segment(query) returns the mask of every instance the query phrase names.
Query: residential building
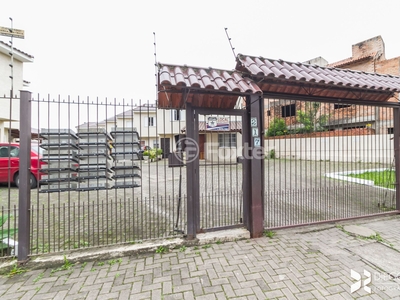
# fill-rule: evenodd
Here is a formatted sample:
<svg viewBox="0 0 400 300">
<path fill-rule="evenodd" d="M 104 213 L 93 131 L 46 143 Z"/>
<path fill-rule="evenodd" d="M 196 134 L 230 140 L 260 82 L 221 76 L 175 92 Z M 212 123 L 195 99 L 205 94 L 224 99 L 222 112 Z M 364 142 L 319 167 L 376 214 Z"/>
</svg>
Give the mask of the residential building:
<svg viewBox="0 0 400 300">
<path fill-rule="evenodd" d="M 317 110 L 319 115 L 329 115 L 329 120 L 324 126 L 326 130 L 363 129 L 366 133 L 389 134 L 393 132 L 393 117 L 392 110 L 387 108 L 380 108 L 366 107 L 359 109 L 354 105 L 347 105 L 338 103 L 334 104 L 322 103 Z M 318 57 L 305 62 L 323 67 L 348 69 L 370 73 L 390 74 L 396 76 L 400 76 L 400 57 L 386 59 L 385 52 L 385 45 L 381 36 L 377 36 L 370 39 L 352 45 L 352 56 L 334 63 L 328 63 L 323 57 Z M 294 129 L 301 128 L 302 124 L 300 124 L 297 117 L 298 111 L 305 110 L 305 104 L 294 100 L 280 100 L 266 99 L 265 104 L 265 127 L 269 128 L 271 122 L 276 118 L 283 118 L 289 129 Z M 389 101 L 399 101 L 395 97 Z"/>
<path fill-rule="evenodd" d="M 19 137 L 19 116 L 20 112 L 19 97 L 20 91 L 26 88 L 29 82 L 24 80 L 23 75 L 23 64 L 29 62 L 33 62 L 34 57 L 16 48 L 11 49 L 10 45 L 4 42 L 0 41 L 0 121 L 0 142 L 8 142 L 10 136 L 12 142 Z M 13 92 L 12 98 L 10 94 L 11 90 L 11 66 L 10 68 L 11 60 L 11 51 L 13 54 Z M 10 128 L 10 119 L 11 121 L 11 131 Z"/>
</svg>

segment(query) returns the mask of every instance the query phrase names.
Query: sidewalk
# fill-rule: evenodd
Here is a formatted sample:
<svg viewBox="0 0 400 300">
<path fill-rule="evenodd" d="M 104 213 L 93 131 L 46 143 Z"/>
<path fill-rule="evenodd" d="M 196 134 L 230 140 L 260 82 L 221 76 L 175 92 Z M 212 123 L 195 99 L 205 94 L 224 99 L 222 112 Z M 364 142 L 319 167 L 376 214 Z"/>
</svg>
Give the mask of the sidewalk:
<svg viewBox="0 0 400 300">
<path fill-rule="evenodd" d="M 66 270 L 57 270 L 57 267 L 33 270 L 9 278 L 0 276 L 0 299 L 185 299 L 370 299 L 400 299 L 400 215 L 382 218 L 366 219 L 280 230 L 270 233 L 270 237 L 224 242 L 217 242 L 197 246 L 185 247 L 180 245 L 175 249 L 162 254 L 155 251 L 101 261 L 83 261 L 68 268 L 68 263 L 63 265 Z M 376 236 L 363 238 L 348 233 L 354 229 L 374 230 Z M 348 227 L 348 225 L 356 225 L 362 227 Z"/>
</svg>

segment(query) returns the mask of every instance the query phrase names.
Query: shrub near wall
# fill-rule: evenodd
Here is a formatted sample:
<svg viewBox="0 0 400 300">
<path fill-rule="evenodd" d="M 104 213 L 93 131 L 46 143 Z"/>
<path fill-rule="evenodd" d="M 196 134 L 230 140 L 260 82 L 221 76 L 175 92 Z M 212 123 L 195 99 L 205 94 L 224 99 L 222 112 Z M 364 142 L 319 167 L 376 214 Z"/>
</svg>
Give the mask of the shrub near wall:
<svg viewBox="0 0 400 300">
<path fill-rule="evenodd" d="M 370 135 L 376 134 L 374 129 L 366 128 L 355 128 L 353 129 L 340 130 L 328 131 L 318 132 L 299 134 L 294 134 L 278 136 L 268 136 L 264 138 L 267 139 L 279 139 L 300 138 L 306 138 L 325 137 L 346 136 Z"/>
</svg>

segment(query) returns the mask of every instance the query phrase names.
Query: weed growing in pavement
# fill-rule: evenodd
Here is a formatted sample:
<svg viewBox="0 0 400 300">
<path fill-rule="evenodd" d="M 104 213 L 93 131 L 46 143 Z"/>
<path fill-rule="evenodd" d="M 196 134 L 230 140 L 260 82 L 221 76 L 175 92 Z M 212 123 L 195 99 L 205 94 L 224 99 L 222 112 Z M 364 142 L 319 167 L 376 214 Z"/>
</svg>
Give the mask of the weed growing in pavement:
<svg viewBox="0 0 400 300">
<path fill-rule="evenodd" d="M 264 232 L 264 236 L 269 238 L 273 238 L 276 234 L 276 233 L 270 230 L 265 230 Z"/>
<path fill-rule="evenodd" d="M 167 248 L 163 246 L 159 246 L 156 250 L 156 253 L 162 254 L 166 252 L 167 252 Z"/>
<path fill-rule="evenodd" d="M 56 273 L 54 272 L 68 270 L 74 266 L 74 263 L 71 263 L 67 258 L 65 254 L 63 260 L 64 260 L 64 264 L 58 268 L 57 269 L 53 269 L 51 272 L 51 274 Z"/>
<path fill-rule="evenodd" d="M 33 281 L 35 283 L 39 281 L 39 280 L 43 278 L 44 273 L 40 273 Z"/>
<path fill-rule="evenodd" d="M 207 249 L 211 247 L 211 245 L 207 244 L 202 247 L 203 249 Z"/>
<path fill-rule="evenodd" d="M 183 245 L 183 246 L 180 247 L 179 251 L 181 252 L 185 252 L 187 248 L 187 247 Z"/>
<path fill-rule="evenodd" d="M 100 266 L 104 266 L 104 262 L 98 262 L 98 264 L 96 265 Z"/>
<path fill-rule="evenodd" d="M 224 243 L 220 240 L 217 240 L 216 243 L 218 245 L 222 244 Z"/>
<path fill-rule="evenodd" d="M 117 263 L 118 261 L 115 259 L 111 259 L 113 260 L 108 261 L 108 264 L 111 266 Z"/>
<path fill-rule="evenodd" d="M 27 271 L 27 270 L 18 266 L 17 263 L 15 263 L 8 273 L 7 276 L 8 277 L 10 277 L 8 278 L 15 276 L 13 275 L 21 274 Z"/>
<path fill-rule="evenodd" d="M 382 238 L 379 233 L 377 233 L 368 237 L 364 237 L 359 235 L 355 235 L 345 230 L 344 231 L 344 226 L 340 225 L 337 225 L 336 227 L 345 233 L 349 235 L 356 236 L 354 237 L 359 238 L 365 240 L 374 240 L 381 243 L 388 245 L 393 248 L 393 244 L 390 243 Z"/>
</svg>

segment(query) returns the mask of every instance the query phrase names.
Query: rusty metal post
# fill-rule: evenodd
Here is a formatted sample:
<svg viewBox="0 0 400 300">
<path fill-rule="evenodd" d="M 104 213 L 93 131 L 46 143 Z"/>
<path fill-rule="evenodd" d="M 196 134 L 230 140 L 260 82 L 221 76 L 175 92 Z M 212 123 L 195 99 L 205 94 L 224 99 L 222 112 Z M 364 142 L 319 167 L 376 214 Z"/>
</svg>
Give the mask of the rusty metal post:
<svg viewBox="0 0 400 300">
<path fill-rule="evenodd" d="M 28 256 L 30 252 L 30 200 L 31 202 L 30 193 L 30 177 L 31 155 L 31 92 L 25 91 L 20 91 L 20 141 L 19 164 L 19 201 L 18 232 L 18 250 L 17 259 L 19 264 L 23 264 L 28 260 Z"/>
<path fill-rule="evenodd" d="M 395 185 L 396 189 L 396 210 L 400 210 L 400 108 L 393 108 L 394 124 L 394 151 L 395 171 L 396 181 Z"/>
<path fill-rule="evenodd" d="M 252 95 L 247 97 L 247 103 L 250 107 L 250 132 L 251 160 L 250 164 L 251 168 L 250 179 L 251 177 L 251 194 L 249 206 L 249 229 L 251 237 L 255 238 L 263 236 L 264 226 L 264 101 L 262 96 L 258 95 Z"/>
</svg>

